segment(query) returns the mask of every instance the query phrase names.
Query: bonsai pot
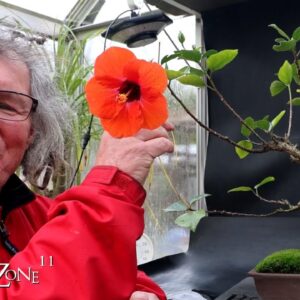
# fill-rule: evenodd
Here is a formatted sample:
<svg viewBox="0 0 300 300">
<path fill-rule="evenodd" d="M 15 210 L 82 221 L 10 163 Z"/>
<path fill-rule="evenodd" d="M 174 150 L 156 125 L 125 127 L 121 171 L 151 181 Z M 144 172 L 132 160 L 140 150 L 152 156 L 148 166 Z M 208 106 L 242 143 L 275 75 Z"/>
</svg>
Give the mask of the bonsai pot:
<svg viewBox="0 0 300 300">
<path fill-rule="evenodd" d="M 248 274 L 254 278 L 256 288 L 258 293 L 263 300 L 300 300 L 300 274 L 292 274 L 270 273 L 259 273 L 252 269 Z"/>
</svg>

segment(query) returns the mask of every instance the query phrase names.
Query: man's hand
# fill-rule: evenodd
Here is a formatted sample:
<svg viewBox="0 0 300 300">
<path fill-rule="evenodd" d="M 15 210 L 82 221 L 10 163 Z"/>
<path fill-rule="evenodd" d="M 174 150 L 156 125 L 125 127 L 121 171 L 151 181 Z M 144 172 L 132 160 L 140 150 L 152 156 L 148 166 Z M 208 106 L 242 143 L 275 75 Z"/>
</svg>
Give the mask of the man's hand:
<svg viewBox="0 0 300 300">
<path fill-rule="evenodd" d="M 155 294 L 151 293 L 143 292 L 139 291 L 135 291 L 137 292 L 134 292 L 131 296 L 130 300 L 159 300 L 159 299 Z"/>
<path fill-rule="evenodd" d="M 149 170 L 154 158 L 168 152 L 173 152 L 174 147 L 173 143 L 169 140 L 168 131 L 172 130 L 173 126 L 169 124 L 165 124 L 164 126 L 154 130 L 149 130 L 143 129 L 138 132 L 136 136 L 123 138 L 114 138 L 106 132 L 103 134 L 96 159 L 96 165 L 107 165 L 114 166 L 133 177 L 142 184 L 143 184 L 148 174 Z"/>
</svg>

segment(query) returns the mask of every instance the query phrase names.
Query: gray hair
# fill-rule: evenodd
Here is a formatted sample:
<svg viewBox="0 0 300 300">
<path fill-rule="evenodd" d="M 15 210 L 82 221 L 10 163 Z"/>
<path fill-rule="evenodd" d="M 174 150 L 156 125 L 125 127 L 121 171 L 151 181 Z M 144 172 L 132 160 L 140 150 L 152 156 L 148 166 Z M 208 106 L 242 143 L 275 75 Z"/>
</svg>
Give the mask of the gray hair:
<svg viewBox="0 0 300 300">
<path fill-rule="evenodd" d="M 19 37 L 13 36 L 15 34 L 0 30 L 0 56 L 11 59 L 18 60 L 26 65 L 29 71 L 30 79 L 31 96 L 39 100 L 36 112 L 31 115 L 33 134 L 33 141 L 25 153 L 22 163 L 23 173 L 26 179 L 34 186 L 41 186 L 37 181 L 45 169 L 47 176 L 42 185 L 44 188 L 50 178 L 50 174 L 57 170 L 64 162 L 64 137 L 70 130 L 71 123 L 70 119 L 71 115 L 67 103 L 57 89 L 53 79 L 50 74 L 52 74 L 49 61 L 49 57 L 47 58 L 44 51 L 35 43 Z"/>
</svg>

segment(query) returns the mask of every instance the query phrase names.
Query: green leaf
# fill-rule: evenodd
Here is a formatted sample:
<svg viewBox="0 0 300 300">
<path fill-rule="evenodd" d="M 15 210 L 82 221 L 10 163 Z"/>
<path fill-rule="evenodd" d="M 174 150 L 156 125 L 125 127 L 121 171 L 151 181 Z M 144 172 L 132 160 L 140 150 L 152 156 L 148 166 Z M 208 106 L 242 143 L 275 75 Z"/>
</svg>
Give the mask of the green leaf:
<svg viewBox="0 0 300 300">
<path fill-rule="evenodd" d="M 246 140 L 242 140 L 237 143 L 238 145 L 250 150 L 252 150 L 253 146 L 253 145 L 250 141 Z M 245 150 L 238 148 L 240 147 L 235 147 L 235 151 L 239 157 L 241 159 L 242 159 L 249 155 L 249 152 Z"/>
<path fill-rule="evenodd" d="M 210 194 L 202 194 L 189 200 L 189 202 L 191 205 L 195 202 L 205 198 L 211 196 Z"/>
<path fill-rule="evenodd" d="M 167 63 L 167 62 L 172 60 L 178 57 L 178 55 L 176 54 L 172 54 L 170 55 L 166 55 L 162 58 L 161 63 L 162 64 Z"/>
<path fill-rule="evenodd" d="M 181 215 L 180 216 L 176 218 L 175 223 L 180 226 L 186 228 L 188 228 L 194 232 L 196 229 L 198 224 L 202 218 L 206 216 L 205 210 L 201 209 L 197 211 L 191 211 Z"/>
<path fill-rule="evenodd" d="M 187 85 L 189 85 L 197 87 L 204 87 L 205 85 L 205 83 L 201 77 L 200 77 L 196 75 L 191 74 L 187 75 L 184 75 L 176 79 L 181 83 Z"/>
<path fill-rule="evenodd" d="M 294 63 L 292 64 L 293 78 L 294 80 L 297 85 L 300 85 L 300 79 L 298 74 L 298 70 L 296 64 Z"/>
<path fill-rule="evenodd" d="M 285 114 L 287 112 L 284 110 L 282 111 L 271 121 L 270 126 L 268 131 L 270 131 L 278 124 Z"/>
<path fill-rule="evenodd" d="M 292 35 L 292 38 L 297 41 L 299 41 L 300 39 L 300 27 L 297 27 L 294 31 Z"/>
<path fill-rule="evenodd" d="M 185 74 L 187 75 L 188 74 L 193 74 L 201 77 L 205 74 L 202 70 L 188 66 L 184 67 L 179 70 L 181 71 Z"/>
<path fill-rule="evenodd" d="M 180 31 L 179 30 L 178 37 L 178 41 L 182 44 L 184 44 L 185 40 L 185 38 L 184 34 Z"/>
<path fill-rule="evenodd" d="M 300 97 L 295 97 L 297 98 L 293 98 L 291 101 L 293 106 L 300 106 Z"/>
<path fill-rule="evenodd" d="M 203 54 L 203 58 L 207 58 L 214 54 L 218 53 L 218 51 L 214 49 L 211 49 L 209 50 L 204 53 Z"/>
<path fill-rule="evenodd" d="M 255 122 L 255 127 L 260 129 L 263 130 L 268 131 L 270 124 L 270 122 L 266 119 L 265 118 L 260 120 L 259 120 Z"/>
<path fill-rule="evenodd" d="M 279 43 L 284 42 L 287 40 L 283 38 L 277 38 L 276 37 L 275 42 Z"/>
<path fill-rule="evenodd" d="M 178 59 L 183 59 L 196 62 L 198 63 L 200 61 L 201 57 L 201 53 L 199 49 L 194 49 L 192 50 L 181 50 L 175 51 L 176 56 L 177 54 Z"/>
<path fill-rule="evenodd" d="M 283 82 L 276 80 L 272 82 L 270 86 L 270 91 L 272 96 L 275 96 L 279 94 L 285 89 L 288 87 L 283 83 Z"/>
<path fill-rule="evenodd" d="M 275 24 L 271 24 L 268 26 L 274 29 L 283 37 L 289 40 L 290 39 L 288 35 L 280 28 Z"/>
<path fill-rule="evenodd" d="M 293 77 L 293 72 L 291 64 L 286 60 L 285 61 L 281 67 L 280 68 L 278 73 L 278 77 L 280 81 L 287 85 L 290 85 L 292 81 Z"/>
<path fill-rule="evenodd" d="M 236 50 L 226 49 L 214 54 L 210 55 L 207 60 L 207 66 L 210 71 L 213 72 L 221 69 L 231 62 L 237 56 L 238 52 L 238 50 Z"/>
<path fill-rule="evenodd" d="M 172 70 L 167 69 L 166 72 L 167 76 L 169 80 L 172 80 L 184 75 L 184 72 L 180 71 Z"/>
<path fill-rule="evenodd" d="M 251 117 L 247 117 L 244 121 L 250 128 L 255 129 L 255 122 L 253 118 Z M 251 135 L 251 131 L 244 125 L 242 125 L 241 128 L 241 134 L 246 137 L 249 137 Z"/>
<path fill-rule="evenodd" d="M 275 177 L 271 176 L 265 178 L 264 179 L 253 187 L 256 189 L 257 189 L 262 186 L 268 183 L 273 182 L 275 181 Z"/>
<path fill-rule="evenodd" d="M 227 193 L 236 192 L 246 192 L 253 191 L 253 189 L 251 187 L 247 186 L 238 186 L 240 187 L 236 187 L 231 189 L 227 191 Z"/>
<path fill-rule="evenodd" d="M 176 202 L 172 204 L 163 210 L 166 212 L 173 212 L 186 211 L 188 209 L 183 203 L 178 201 L 179 202 Z"/>
<path fill-rule="evenodd" d="M 296 45 L 296 41 L 294 40 L 290 40 L 288 41 L 282 41 L 277 45 L 275 45 L 272 47 L 274 51 L 281 52 L 288 51 L 292 51 L 294 50 Z"/>
</svg>

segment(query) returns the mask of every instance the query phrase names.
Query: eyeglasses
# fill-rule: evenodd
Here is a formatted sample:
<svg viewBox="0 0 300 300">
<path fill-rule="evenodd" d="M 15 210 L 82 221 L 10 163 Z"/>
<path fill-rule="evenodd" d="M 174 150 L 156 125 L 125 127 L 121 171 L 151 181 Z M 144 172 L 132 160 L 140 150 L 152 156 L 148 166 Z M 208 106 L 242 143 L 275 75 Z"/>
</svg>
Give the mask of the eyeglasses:
<svg viewBox="0 0 300 300">
<path fill-rule="evenodd" d="M 6 90 L 0 90 L 0 119 L 11 121 L 23 121 L 27 119 L 32 112 L 35 112 L 38 105 L 38 100 L 28 95 L 18 92 Z"/>
</svg>

